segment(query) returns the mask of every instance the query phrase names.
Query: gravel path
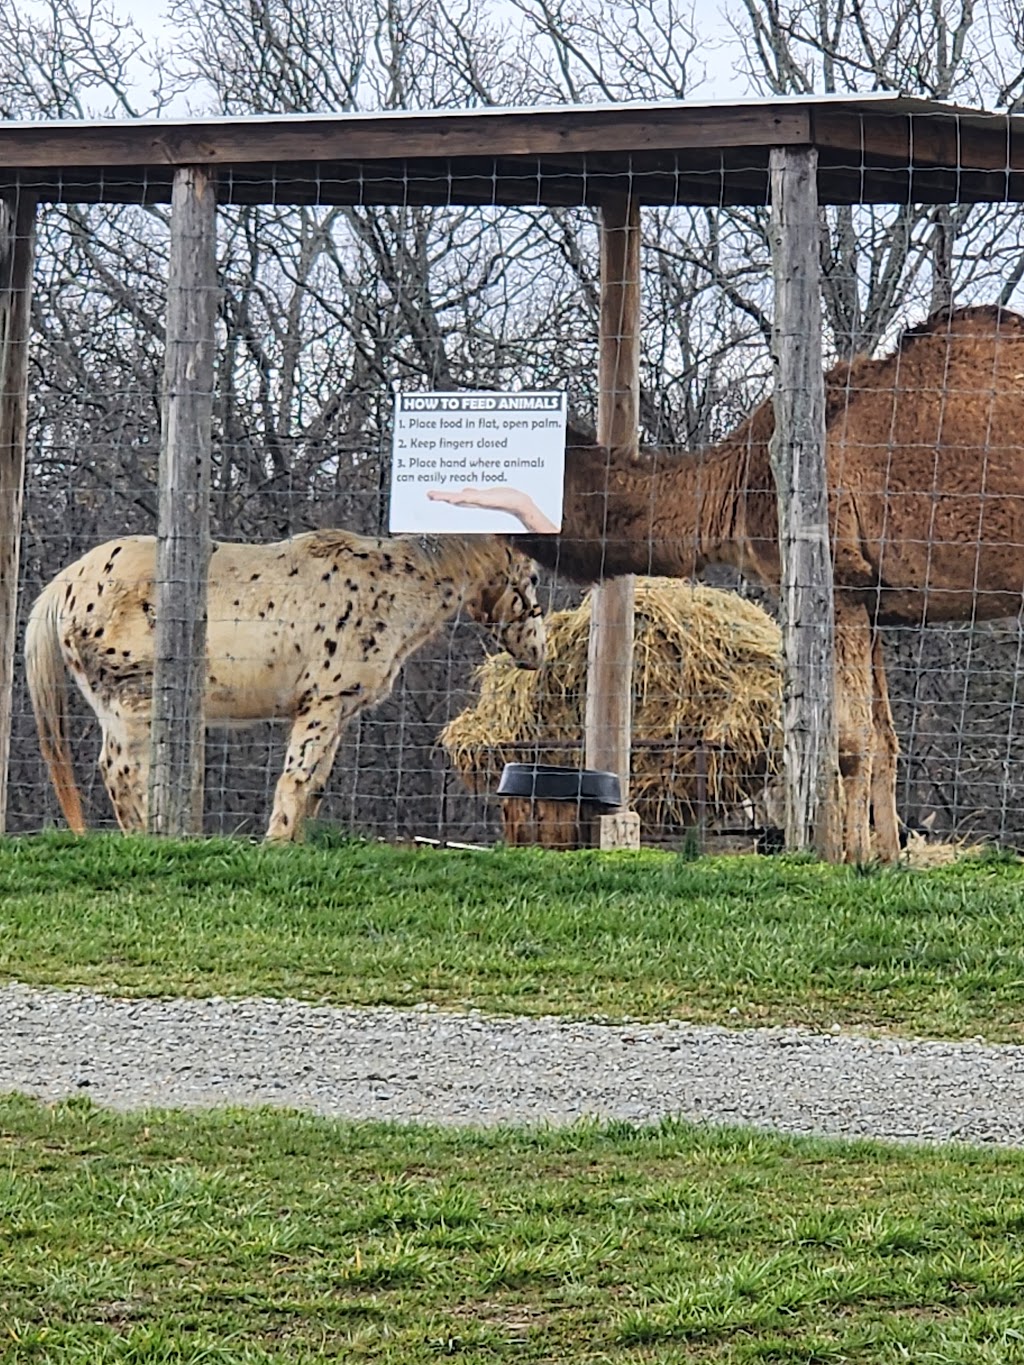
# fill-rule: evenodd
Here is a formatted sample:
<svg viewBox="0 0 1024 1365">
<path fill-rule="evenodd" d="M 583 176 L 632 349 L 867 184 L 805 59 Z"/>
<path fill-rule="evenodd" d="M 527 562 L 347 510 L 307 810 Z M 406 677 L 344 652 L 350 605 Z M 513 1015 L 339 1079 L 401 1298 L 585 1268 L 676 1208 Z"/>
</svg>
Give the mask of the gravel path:
<svg viewBox="0 0 1024 1365">
<path fill-rule="evenodd" d="M 395 1119 L 478 1126 L 505 1123 L 567 1122 L 585 1116 L 645 1121 L 676 1114 L 696 1121 L 752 1124 L 785 1132 L 1024 1145 L 1024 1047 L 818 1035 L 795 1029 L 730 1030 L 679 1023 L 615 1026 L 548 1018 L 528 1019 L 445 1013 L 431 1009 L 341 1009 L 270 1000 L 130 1000 L 10 985 L 0 988 L 0 1091 L 18 1090 L 51 1100 L 80 1093 L 117 1108 L 271 1104 L 347 1118 Z"/>
</svg>

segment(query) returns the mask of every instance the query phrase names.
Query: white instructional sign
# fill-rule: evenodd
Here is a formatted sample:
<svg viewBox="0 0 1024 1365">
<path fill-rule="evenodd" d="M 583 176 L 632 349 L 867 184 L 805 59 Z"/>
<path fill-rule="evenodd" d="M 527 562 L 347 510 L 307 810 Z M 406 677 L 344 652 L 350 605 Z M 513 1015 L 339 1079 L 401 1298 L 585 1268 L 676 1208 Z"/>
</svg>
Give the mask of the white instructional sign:
<svg viewBox="0 0 1024 1365">
<path fill-rule="evenodd" d="M 525 531 L 554 534 L 561 528 L 567 402 L 565 392 L 512 392 L 476 392 L 396 393 L 389 524 L 391 533 L 488 533 Z"/>
</svg>

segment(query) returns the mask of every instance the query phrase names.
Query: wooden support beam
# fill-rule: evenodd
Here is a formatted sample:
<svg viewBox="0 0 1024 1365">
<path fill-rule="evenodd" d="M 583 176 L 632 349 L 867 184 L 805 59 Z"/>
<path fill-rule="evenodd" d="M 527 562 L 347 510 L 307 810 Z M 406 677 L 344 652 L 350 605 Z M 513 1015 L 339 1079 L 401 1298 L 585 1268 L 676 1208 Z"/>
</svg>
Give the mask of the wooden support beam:
<svg viewBox="0 0 1024 1365">
<path fill-rule="evenodd" d="M 12 125 L 0 120 L 0 167 L 38 168 L 101 167 L 112 179 L 114 168 L 201 165 L 211 168 L 293 162 L 336 161 L 346 163 L 426 157 L 436 160 L 438 174 L 444 174 L 442 158 L 512 156 L 527 159 L 549 154 L 559 157 L 645 150 L 672 152 L 684 148 L 764 147 L 768 127 L 777 145 L 810 143 L 812 99 L 802 106 L 785 99 L 778 103 L 706 105 L 696 114 L 693 106 L 677 102 L 656 106 L 622 104 L 579 108 L 560 106 L 527 110 L 478 108 L 457 110 L 382 111 L 373 115 L 330 114 L 171 120 L 75 121 Z M 1006 119 L 995 115 L 993 137 L 1006 144 Z"/>
<path fill-rule="evenodd" d="M 172 199 L 171 240 L 167 306 L 163 425 L 159 482 L 155 660 L 149 822 L 151 832 L 173 836 L 201 833 L 205 739 L 203 711 L 206 629 L 206 586 L 210 549 L 209 503 L 216 305 L 216 198 L 213 178 L 205 168 L 185 167 L 175 171 Z"/>
<path fill-rule="evenodd" d="M 0 195 L 0 833 L 6 832 L 9 758 L 13 710 L 14 659 L 17 629 L 17 597 L 26 452 L 28 392 L 28 359 L 32 278 L 34 255 L 36 202 L 32 195 L 11 191 Z"/>
<path fill-rule="evenodd" d="M 785 671 L 783 718 L 787 849 L 813 849 L 830 862 L 842 857 L 835 674 L 834 580 L 829 531 L 819 257 L 820 233 L 816 179 L 818 153 L 813 149 L 774 148 L 771 153 L 771 240 L 775 289 L 773 339 L 775 431 L 769 451 L 777 490 L 781 557 L 780 607 Z"/>
<path fill-rule="evenodd" d="M 637 448 L 638 436 L 640 282 L 640 211 L 636 199 L 623 198 L 604 205 L 601 217 L 601 285 L 598 416 L 597 435 L 601 445 Z M 628 807 L 632 726 L 632 687 L 634 607 L 634 578 L 628 576 L 604 582 L 593 590 L 589 641 L 585 733 L 586 767 L 615 772 L 620 778 L 622 808 Z"/>
</svg>

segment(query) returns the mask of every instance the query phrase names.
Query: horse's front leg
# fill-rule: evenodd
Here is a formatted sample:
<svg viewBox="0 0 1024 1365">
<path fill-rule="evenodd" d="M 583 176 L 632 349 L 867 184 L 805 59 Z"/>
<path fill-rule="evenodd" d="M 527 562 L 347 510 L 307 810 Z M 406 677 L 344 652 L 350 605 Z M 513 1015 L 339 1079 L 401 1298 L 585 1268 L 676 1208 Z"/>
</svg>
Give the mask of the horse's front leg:
<svg viewBox="0 0 1024 1365">
<path fill-rule="evenodd" d="M 276 785 L 273 808 L 266 836 L 268 842 L 302 841 L 306 821 L 315 813 L 331 770 L 343 729 L 362 704 L 362 697 L 350 694 L 342 697 L 325 698 L 301 708 L 292 725 L 283 770 Z"/>
</svg>

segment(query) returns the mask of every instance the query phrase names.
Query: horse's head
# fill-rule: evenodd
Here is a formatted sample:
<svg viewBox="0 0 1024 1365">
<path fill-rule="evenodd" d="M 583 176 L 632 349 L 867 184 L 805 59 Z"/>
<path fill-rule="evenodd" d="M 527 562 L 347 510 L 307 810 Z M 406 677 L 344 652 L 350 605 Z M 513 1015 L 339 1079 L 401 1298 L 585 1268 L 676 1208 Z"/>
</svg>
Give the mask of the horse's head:
<svg viewBox="0 0 1024 1365">
<path fill-rule="evenodd" d="M 538 577 L 534 563 L 511 547 L 506 545 L 507 557 L 503 568 L 482 584 L 476 595 L 466 602 L 466 609 L 471 618 L 488 629 L 492 636 L 509 654 L 519 667 L 537 670 L 544 661 L 546 642 L 546 627 L 537 593 Z"/>
</svg>

